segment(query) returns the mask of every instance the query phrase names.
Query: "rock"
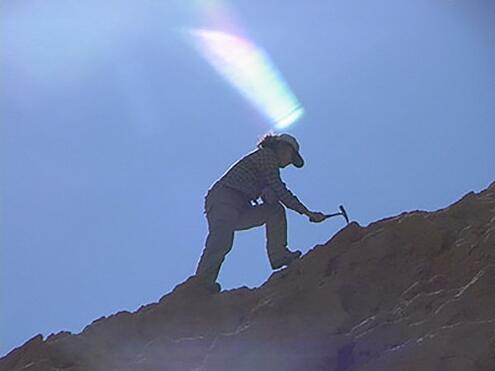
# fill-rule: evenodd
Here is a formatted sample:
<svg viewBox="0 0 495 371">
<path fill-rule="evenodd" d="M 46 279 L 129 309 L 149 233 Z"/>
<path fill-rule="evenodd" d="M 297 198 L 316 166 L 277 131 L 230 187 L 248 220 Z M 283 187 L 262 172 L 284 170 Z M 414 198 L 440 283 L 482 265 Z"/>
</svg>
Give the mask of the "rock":
<svg viewBox="0 0 495 371">
<path fill-rule="evenodd" d="M 339 371 L 390 370 L 495 370 L 495 182 L 488 189 L 479 193 L 471 192 L 449 207 L 433 212 L 415 211 L 384 219 L 364 227 L 354 222 L 344 228 L 325 244 L 316 246 L 292 266 L 275 273 L 260 287 L 255 289 L 242 288 L 213 294 L 200 287 L 190 278 L 155 303 L 143 306 L 134 313 L 122 312 L 96 320 L 77 335 L 65 332 L 49 336 L 46 342 L 38 335 L 0 360 L 0 371 L 29 370 L 105 371 L 212 370 L 304 371 L 334 370 Z"/>
</svg>

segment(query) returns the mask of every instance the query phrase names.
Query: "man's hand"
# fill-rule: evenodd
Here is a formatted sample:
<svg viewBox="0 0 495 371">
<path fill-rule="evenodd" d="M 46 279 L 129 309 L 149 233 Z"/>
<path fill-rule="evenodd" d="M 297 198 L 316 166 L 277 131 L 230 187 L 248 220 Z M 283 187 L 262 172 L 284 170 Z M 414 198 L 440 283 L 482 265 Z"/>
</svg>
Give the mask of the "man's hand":
<svg viewBox="0 0 495 371">
<path fill-rule="evenodd" d="M 324 214 L 320 212 L 311 212 L 311 211 L 307 213 L 307 215 L 309 218 L 310 222 L 317 223 L 324 221 L 326 219 L 325 214 Z"/>
<path fill-rule="evenodd" d="M 264 203 L 272 204 L 277 202 L 278 201 L 278 197 L 277 196 L 271 187 L 265 187 L 262 191 L 261 197 Z"/>
</svg>

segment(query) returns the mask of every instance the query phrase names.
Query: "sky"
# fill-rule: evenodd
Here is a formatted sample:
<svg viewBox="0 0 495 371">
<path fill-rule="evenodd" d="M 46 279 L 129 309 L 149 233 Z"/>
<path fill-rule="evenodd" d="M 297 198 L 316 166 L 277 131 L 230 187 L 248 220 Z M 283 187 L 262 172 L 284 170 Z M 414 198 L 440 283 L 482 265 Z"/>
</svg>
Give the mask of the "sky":
<svg viewBox="0 0 495 371">
<path fill-rule="evenodd" d="M 489 0 L 329 0 L 300 1 L 128 0 L 88 1 L 64 0 L 0 0 L 0 356 L 40 333 L 46 336 L 63 330 L 78 333 L 95 319 L 156 301 L 194 273 L 208 231 L 203 209 L 206 190 L 236 161 L 255 148 L 257 140 L 275 126 L 197 52 L 184 34 L 184 29 L 212 29 L 240 34 L 264 50 L 304 109 L 303 118 L 284 130 L 298 138 L 306 164 L 301 170 L 291 166 L 280 171 L 289 189 L 313 211 L 336 212 L 342 203 L 352 219 L 363 225 L 407 211 L 443 209 L 470 191 L 480 192 L 495 180 L 495 4 Z M 235 233 L 234 247 L 223 265 L 218 279 L 224 289 L 259 286 L 272 274 L 265 251 L 264 231 L 263 227 Z M 325 243 L 345 225 L 341 217 L 316 224 L 288 209 L 289 249 L 306 251 Z"/>
</svg>

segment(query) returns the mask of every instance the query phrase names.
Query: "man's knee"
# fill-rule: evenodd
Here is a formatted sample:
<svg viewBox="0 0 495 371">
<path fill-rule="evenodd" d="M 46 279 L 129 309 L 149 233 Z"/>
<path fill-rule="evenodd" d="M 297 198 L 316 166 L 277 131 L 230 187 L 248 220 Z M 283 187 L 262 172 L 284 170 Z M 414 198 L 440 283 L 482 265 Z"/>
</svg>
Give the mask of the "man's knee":
<svg viewBox="0 0 495 371">
<path fill-rule="evenodd" d="M 209 231 L 206 242 L 206 247 L 212 252 L 220 253 L 222 252 L 229 251 L 232 245 L 234 236 L 234 230 L 233 226 L 228 223 L 220 224 L 213 226 Z"/>
<path fill-rule="evenodd" d="M 224 236 L 232 234 L 235 230 L 235 224 L 237 219 L 227 219 L 221 218 L 223 219 L 218 219 L 210 222 L 209 227 L 209 234 L 212 234 L 216 236 Z"/>
</svg>

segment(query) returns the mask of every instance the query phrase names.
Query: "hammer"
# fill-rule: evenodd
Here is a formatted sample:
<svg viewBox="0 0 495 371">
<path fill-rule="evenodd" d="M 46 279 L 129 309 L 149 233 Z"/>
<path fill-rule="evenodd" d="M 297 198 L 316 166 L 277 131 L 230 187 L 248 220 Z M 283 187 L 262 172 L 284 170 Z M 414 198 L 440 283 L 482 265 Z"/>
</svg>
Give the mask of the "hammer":
<svg viewBox="0 0 495 371">
<path fill-rule="evenodd" d="M 340 212 L 336 213 L 330 214 L 325 215 L 325 218 L 328 218 L 340 215 L 342 215 L 345 219 L 348 225 L 349 223 L 349 219 L 346 211 L 342 205 L 340 205 L 339 208 Z"/>
</svg>

